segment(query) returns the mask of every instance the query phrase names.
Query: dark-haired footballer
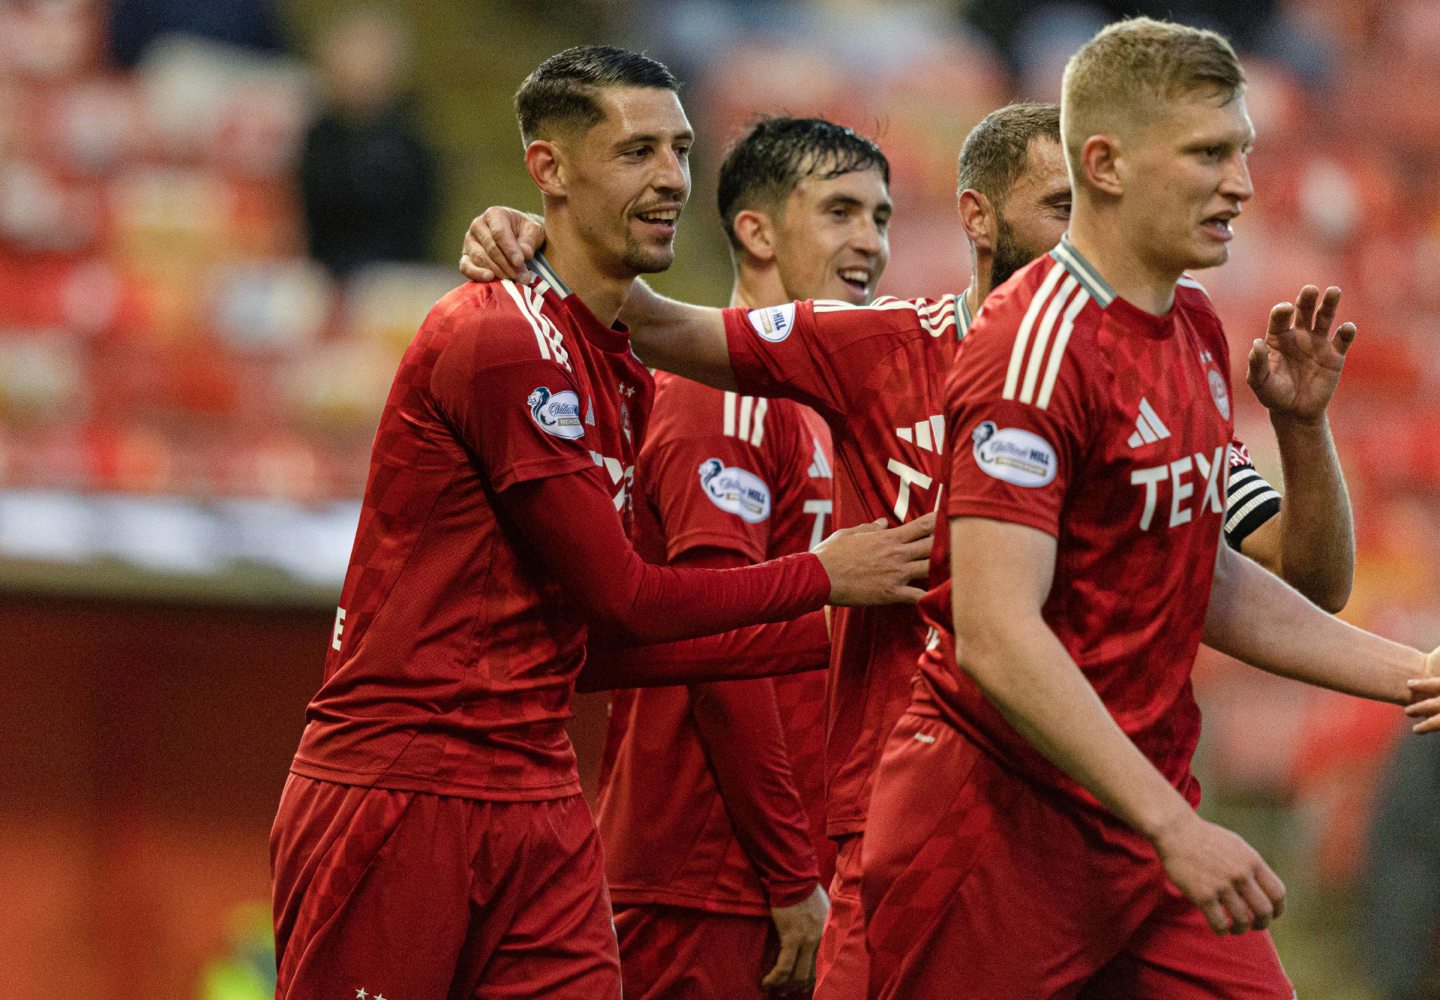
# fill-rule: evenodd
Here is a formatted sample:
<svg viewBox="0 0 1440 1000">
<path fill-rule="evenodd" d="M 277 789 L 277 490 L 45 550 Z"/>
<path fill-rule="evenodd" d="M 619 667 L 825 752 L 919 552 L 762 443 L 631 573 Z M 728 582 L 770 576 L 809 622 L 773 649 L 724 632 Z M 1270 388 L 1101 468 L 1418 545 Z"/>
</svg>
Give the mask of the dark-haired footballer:
<svg viewBox="0 0 1440 1000">
<path fill-rule="evenodd" d="M 816 623 L 821 643 L 808 652 L 810 671 L 773 678 L 624 690 L 614 696 L 597 811 L 620 948 L 625 995 L 633 1000 L 760 1000 L 770 991 L 809 990 L 836 853 L 825 833 L 823 782 L 825 694 L 829 646 L 823 622 Z M 659 372 L 654 413 L 637 465 L 637 548 L 653 561 L 676 566 L 739 566 L 810 548 L 831 522 L 833 463 L 829 430 L 817 414 L 793 401 L 741 395 Z M 842 126 L 819 119 L 770 118 L 755 123 L 730 147 L 718 174 L 718 203 L 736 267 L 731 306 L 756 309 L 811 297 L 866 304 L 888 260 L 889 164 L 877 145 Z"/>
<path fill-rule="evenodd" d="M 615 318 L 635 276 L 669 267 L 676 222 L 690 191 L 688 155 L 693 136 L 671 76 L 658 62 L 618 49 L 582 46 L 549 58 L 526 80 L 515 97 L 527 169 L 542 194 L 552 242 L 533 285 L 464 285 L 435 305 L 401 361 L 376 437 L 360 521 L 320 689 L 312 702 L 271 835 L 279 998 L 619 998 L 621 977 L 598 840 L 563 727 L 593 622 L 637 641 L 674 639 L 794 618 L 833 602 L 915 599 L 916 539 L 872 527 L 759 566 L 720 571 L 647 566 L 628 542 L 631 473 L 645 430 L 654 385 Z"/>
</svg>

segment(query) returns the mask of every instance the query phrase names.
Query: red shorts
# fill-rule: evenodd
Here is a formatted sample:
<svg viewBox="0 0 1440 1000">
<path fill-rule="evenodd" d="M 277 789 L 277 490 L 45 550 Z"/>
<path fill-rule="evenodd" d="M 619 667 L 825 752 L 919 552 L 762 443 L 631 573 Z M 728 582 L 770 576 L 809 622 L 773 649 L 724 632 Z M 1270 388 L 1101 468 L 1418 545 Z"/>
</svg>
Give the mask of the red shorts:
<svg viewBox="0 0 1440 1000">
<path fill-rule="evenodd" d="M 625 1000 L 769 1000 L 759 984 L 777 958 L 778 944 L 772 921 L 767 917 L 720 914 L 672 906 L 647 904 L 618 907 L 615 916 L 615 929 L 618 934 Z"/>
<path fill-rule="evenodd" d="M 1199 911 L 1173 888 L 1147 841 L 1125 828 L 1099 821 L 1014 775 L 942 721 L 905 714 L 885 747 L 871 801 L 864 853 L 862 894 L 871 964 L 871 998 L 1009 1000 L 1218 1000 L 1292 1000 L 1294 993 L 1267 933 L 1215 936 Z"/>
<path fill-rule="evenodd" d="M 505 803 L 329 783 L 291 774 L 285 786 L 270 840 L 279 1000 L 364 995 L 455 1000 L 544 997 L 603 1000 L 620 998 L 620 972 L 598 836 L 581 795 L 549 801 Z"/>
<path fill-rule="evenodd" d="M 866 949 L 861 893 L 861 858 L 863 833 L 854 833 L 839 840 L 835 872 L 829 891 L 831 907 L 823 931 L 817 957 L 816 969 L 817 977 L 814 1000 L 865 1000 L 870 963 Z"/>
</svg>

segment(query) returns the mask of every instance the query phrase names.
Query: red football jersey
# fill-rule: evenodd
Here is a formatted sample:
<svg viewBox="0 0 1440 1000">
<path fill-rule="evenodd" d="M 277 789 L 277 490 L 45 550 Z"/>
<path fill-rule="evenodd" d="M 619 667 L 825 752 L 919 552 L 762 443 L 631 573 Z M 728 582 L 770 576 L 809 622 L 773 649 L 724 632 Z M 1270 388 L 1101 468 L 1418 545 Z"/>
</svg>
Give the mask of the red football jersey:
<svg viewBox="0 0 1440 1000">
<path fill-rule="evenodd" d="M 703 710 L 684 686 L 626 690 L 615 693 L 597 807 L 612 897 L 617 905 L 662 904 L 727 913 L 767 916 L 771 905 L 790 905 L 814 889 L 815 856 L 785 850 L 795 832 L 822 857 L 832 855 L 823 830 L 823 727 L 825 662 L 815 662 L 816 671 L 715 686 L 720 691 L 772 694 L 783 726 L 793 785 L 803 809 L 799 815 L 741 816 L 725 791 L 727 777 L 746 799 L 769 800 L 741 774 L 730 775 L 743 752 L 712 760 L 720 739 L 744 739 L 744 733 L 729 732 L 707 742 Z M 788 400 L 768 400 L 717 390 L 661 372 L 647 438 L 637 463 L 636 548 L 652 562 L 670 562 L 695 549 L 710 548 L 736 553 L 751 563 L 810 549 L 829 532 L 832 462 L 828 429 L 813 412 Z M 751 822 L 765 845 L 752 856 L 744 846 Z"/>
<path fill-rule="evenodd" d="M 630 519 L 629 482 L 653 392 L 652 377 L 632 353 L 627 333 L 602 325 L 541 261 L 544 277 L 531 287 L 505 283 L 461 285 L 435 305 L 404 355 L 378 427 L 360 520 L 321 687 L 307 709 L 307 723 L 292 769 L 301 775 L 341 782 L 498 800 L 537 800 L 579 792 L 574 753 L 564 729 L 574 678 L 582 665 L 588 628 L 499 501 L 500 492 L 520 482 L 577 472 L 602 477 L 623 517 Z"/>
<path fill-rule="evenodd" d="M 1201 724 L 1189 677 L 1204 623 L 1224 512 L 1232 426 L 1227 343 L 1218 318 L 1200 286 L 1182 278 L 1171 312 L 1157 318 L 1116 297 L 1090 265 L 1064 242 L 991 296 L 966 340 L 947 388 L 947 425 L 952 445 L 946 515 L 995 518 L 1043 530 L 1058 538 L 1054 582 L 1042 615 L 1125 732 L 1167 778 L 1194 803 L 1200 794 L 1189 767 Z M 1007 765 L 1098 809 L 1096 800 L 1018 735 L 955 662 L 949 575 L 949 531 L 937 531 L 932 573 L 943 581 L 922 601 L 922 613 L 934 632 L 922 661 L 914 708 L 922 714 L 938 714 Z"/>
<path fill-rule="evenodd" d="M 963 294 L 932 299 L 898 300 L 884 296 L 865 308 L 832 301 L 804 302 L 756 310 L 728 309 L 725 317 L 732 370 L 743 392 L 792 398 L 814 408 L 831 427 L 835 454 L 835 527 L 843 528 L 882 518 L 895 525 L 935 510 L 942 484 L 944 378 L 970 319 Z M 924 645 L 925 629 L 913 607 L 835 608 L 826 720 L 827 828 L 832 837 L 862 829 L 873 775 L 884 740 L 909 701 L 916 660 Z"/>
</svg>

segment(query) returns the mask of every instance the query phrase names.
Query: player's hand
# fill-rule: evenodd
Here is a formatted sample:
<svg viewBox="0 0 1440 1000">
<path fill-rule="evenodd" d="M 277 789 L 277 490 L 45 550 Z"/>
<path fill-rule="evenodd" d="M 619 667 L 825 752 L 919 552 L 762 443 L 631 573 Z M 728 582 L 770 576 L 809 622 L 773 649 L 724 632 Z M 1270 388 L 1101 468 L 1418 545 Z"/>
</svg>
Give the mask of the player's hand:
<svg viewBox="0 0 1440 1000">
<path fill-rule="evenodd" d="M 855 606 L 904 603 L 913 604 L 925 595 L 923 590 L 910 584 L 927 575 L 935 516 L 932 512 L 895 528 L 883 528 L 884 519 L 835 532 L 812 550 L 820 559 L 831 581 L 830 604 Z"/>
<path fill-rule="evenodd" d="M 1283 912 L 1286 891 L 1284 885 L 1257 852 L 1235 833 L 1190 813 L 1164 830 L 1155 840 L 1155 847 L 1168 876 L 1186 897 L 1201 909 L 1214 932 L 1238 934 L 1250 929 L 1263 930 Z"/>
<path fill-rule="evenodd" d="M 1331 338 L 1330 331 L 1342 296 L 1339 287 L 1328 287 L 1322 298 L 1317 286 L 1307 285 L 1301 290 L 1294 303 L 1279 303 L 1272 309 L 1265 338 L 1254 341 L 1248 359 L 1247 381 L 1259 400 L 1271 413 L 1313 423 L 1321 419 L 1338 384 L 1346 354 L 1356 335 L 1354 323 L 1344 323 Z"/>
<path fill-rule="evenodd" d="M 1404 711 L 1407 715 L 1419 720 L 1412 727 L 1413 733 L 1422 734 L 1440 731 L 1440 647 L 1427 655 L 1424 675 L 1409 682 L 1411 701 Z"/>
<path fill-rule="evenodd" d="M 525 261 L 534 256 L 546 242 L 543 223 L 536 217 L 503 206 L 492 206 L 473 220 L 464 239 L 459 269 L 464 276 L 473 281 L 485 282 L 506 279 L 527 285 L 534 275 L 525 267 Z"/>
<path fill-rule="evenodd" d="M 830 908 L 828 896 L 822 887 L 817 884 L 811 894 L 799 903 L 785 907 L 775 907 L 770 910 L 778 933 L 779 951 L 776 963 L 760 983 L 764 989 L 779 993 L 798 990 L 807 992 L 813 988 L 815 977 L 815 958 L 826 916 Z"/>
</svg>

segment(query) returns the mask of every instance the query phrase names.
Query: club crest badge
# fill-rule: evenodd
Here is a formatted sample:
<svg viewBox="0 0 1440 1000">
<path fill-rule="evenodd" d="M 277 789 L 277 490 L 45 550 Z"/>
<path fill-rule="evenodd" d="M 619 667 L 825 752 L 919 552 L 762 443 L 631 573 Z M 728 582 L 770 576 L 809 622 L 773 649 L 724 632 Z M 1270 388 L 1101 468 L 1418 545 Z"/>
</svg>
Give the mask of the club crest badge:
<svg viewBox="0 0 1440 1000">
<path fill-rule="evenodd" d="M 572 390 L 563 390 L 554 394 L 546 387 L 537 387 L 528 396 L 526 401 L 534 421 L 541 430 L 550 435 L 570 440 L 580 439 L 585 432 L 578 395 Z"/>
<path fill-rule="evenodd" d="M 1231 417 L 1231 405 L 1228 391 L 1225 380 L 1219 371 L 1213 368 L 1208 370 L 1207 377 L 1212 397 L 1222 417 L 1228 421 Z"/>
</svg>

